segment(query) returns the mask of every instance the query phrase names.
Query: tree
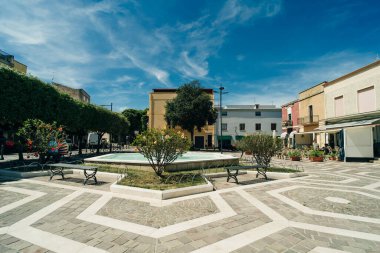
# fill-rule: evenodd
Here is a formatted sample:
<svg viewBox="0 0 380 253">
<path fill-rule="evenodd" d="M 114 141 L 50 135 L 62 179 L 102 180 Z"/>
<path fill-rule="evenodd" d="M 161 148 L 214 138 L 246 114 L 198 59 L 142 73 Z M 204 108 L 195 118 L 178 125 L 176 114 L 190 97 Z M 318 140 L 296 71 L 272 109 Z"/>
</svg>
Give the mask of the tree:
<svg viewBox="0 0 380 253">
<path fill-rule="evenodd" d="M 147 128 L 148 118 L 147 113 L 147 109 L 142 110 L 134 109 L 127 109 L 122 112 L 123 116 L 127 118 L 127 119 L 130 123 L 129 129 L 127 134 L 130 142 L 133 142 L 136 136 L 135 132 L 139 132 L 140 133 L 146 130 Z"/>
<path fill-rule="evenodd" d="M 266 172 L 270 165 L 271 158 L 278 152 L 282 149 L 282 143 L 281 139 L 273 138 L 273 136 L 265 134 L 253 134 L 255 135 L 250 135 L 241 140 L 239 146 L 247 151 L 252 153 L 252 163 L 256 160 L 257 164 L 262 166 L 262 168 L 257 168 L 257 173 L 256 178 L 261 174 L 267 180 Z"/>
<path fill-rule="evenodd" d="M 37 152 L 39 156 L 41 161 L 44 162 L 46 157 L 49 152 L 58 153 L 59 143 L 62 143 L 64 134 L 62 128 L 55 123 L 49 124 L 37 119 L 29 119 L 24 122 L 23 126 L 18 130 L 17 135 L 23 138 L 27 142 L 23 144 L 25 144 L 29 151 Z"/>
<path fill-rule="evenodd" d="M 166 107 L 165 119 L 170 127 L 178 126 L 187 131 L 191 133 L 191 142 L 193 142 L 194 134 L 194 130 L 196 127 L 198 131 L 207 124 L 214 124 L 217 117 L 217 113 L 213 106 L 211 98 L 207 93 L 203 91 L 200 85 L 199 81 L 193 81 L 183 85 L 178 89 L 177 93 L 177 97 L 171 101 L 167 102 Z"/>
<path fill-rule="evenodd" d="M 172 129 L 159 130 L 155 129 L 148 129 L 148 130 L 138 135 L 135 140 L 133 144 L 137 146 L 138 150 L 142 153 L 149 163 L 157 175 L 161 177 L 167 166 L 174 161 L 181 155 L 189 149 L 190 145 L 190 141 L 185 137 L 183 133 L 176 132 Z"/>
</svg>

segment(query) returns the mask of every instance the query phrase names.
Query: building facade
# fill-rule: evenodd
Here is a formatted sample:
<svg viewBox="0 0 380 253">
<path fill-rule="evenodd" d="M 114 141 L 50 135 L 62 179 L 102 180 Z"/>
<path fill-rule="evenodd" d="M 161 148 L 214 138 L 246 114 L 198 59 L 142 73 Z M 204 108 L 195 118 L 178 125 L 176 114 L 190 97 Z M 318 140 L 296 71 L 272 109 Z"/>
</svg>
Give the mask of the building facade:
<svg viewBox="0 0 380 253">
<path fill-rule="evenodd" d="M 83 89 L 77 89 L 71 88 L 67 86 L 57 83 L 53 82 L 52 85 L 59 91 L 66 94 L 75 99 L 85 103 L 90 103 L 90 95 Z"/>
<path fill-rule="evenodd" d="M 167 102 L 173 99 L 177 96 L 177 89 L 154 89 L 149 95 L 149 108 L 148 112 L 149 122 L 148 124 L 149 128 L 162 129 L 168 128 L 168 125 L 165 119 L 165 107 Z M 192 140 L 196 148 L 209 148 L 213 147 L 214 143 L 214 125 L 207 125 L 199 131 L 195 128 L 194 133 L 194 139 Z M 212 89 L 203 89 L 203 91 L 210 95 L 210 98 L 213 102 L 214 98 L 214 94 Z M 186 136 L 190 139 L 192 135 L 188 132 L 183 130 L 176 126 L 176 128 L 184 132 Z"/>
<path fill-rule="evenodd" d="M 370 159 L 380 156 L 380 60 L 354 71 L 325 84 L 324 83 L 325 103 L 325 111 L 326 115 L 325 126 L 319 128 L 327 134 L 327 143 L 331 146 L 339 146 L 344 154 L 345 160 Z"/>
<path fill-rule="evenodd" d="M 7 66 L 21 73 L 26 74 L 27 72 L 27 66 L 24 64 L 14 59 L 14 56 L 7 53 L 1 50 L 0 51 L 0 66 Z"/>
<path fill-rule="evenodd" d="M 223 142 L 223 147 L 228 148 L 234 145 L 239 140 L 245 136 L 257 133 L 263 133 L 272 135 L 275 130 L 276 136 L 280 136 L 281 132 L 281 109 L 277 108 L 273 105 L 261 105 L 257 104 L 255 105 L 227 105 L 222 107 L 222 124 L 220 127 L 220 116 L 219 112 L 220 108 L 218 106 L 218 117 L 215 126 L 215 144 L 219 147 L 221 139 Z M 222 128 L 222 134 L 221 136 L 220 128 Z"/>
<path fill-rule="evenodd" d="M 299 113 L 300 108 L 299 105 L 299 101 L 298 99 L 281 106 L 282 114 L 282 131 L 281 138 L 284 139 L 284 146 L 289 147 L 294 147 L 295 145 L 295 133 L 298 133 L 299 131 L 300 126 L 298 125 Z"/>
<path fill-rule="evenodd" d="M 324 86 L 327 82 L 325 81 L 303 91 L 299 92 L 299 119 L 298 117 L 299 133 L 295 137 L 296 145 L 301 146 L 303 145 L 310 146 L 315 142 L 320 146 L 318 147 L 323 147 L 325 143 L 325 138 L 324 134 L 319 133 L 315 131 L 315 129 L 324 125 L 325 116 L 324 93 Z"/>
</svg>

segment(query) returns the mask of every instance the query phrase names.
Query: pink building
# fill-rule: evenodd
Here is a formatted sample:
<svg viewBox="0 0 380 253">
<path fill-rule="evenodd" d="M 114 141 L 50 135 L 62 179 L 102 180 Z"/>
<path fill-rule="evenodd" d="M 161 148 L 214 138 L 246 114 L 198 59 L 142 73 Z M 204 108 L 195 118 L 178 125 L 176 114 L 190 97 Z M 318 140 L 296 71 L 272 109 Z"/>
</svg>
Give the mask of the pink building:
<svg viewBox="0 0 380 253">
<path fill-rule="evenodd" d="M 294 131 L 298 132 L 299 128 L 298 124 L 299 112 L 299 101 L 298 99 L 281 106 L 282 107 L 282 132 L 290 134 Z"/>
</svg>

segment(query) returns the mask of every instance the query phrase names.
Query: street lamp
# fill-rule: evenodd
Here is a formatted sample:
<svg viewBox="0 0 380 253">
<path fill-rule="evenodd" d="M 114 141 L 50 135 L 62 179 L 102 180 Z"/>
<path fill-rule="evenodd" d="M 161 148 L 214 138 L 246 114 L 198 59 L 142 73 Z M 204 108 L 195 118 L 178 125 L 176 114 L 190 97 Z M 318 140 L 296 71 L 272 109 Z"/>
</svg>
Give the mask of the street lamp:
<svg viewBox="0 0 380 253">
<path fill-rule="evenodd" d="M 224 92 L 223 93 L 224 87 L 220 86 L 219 89 L 219 91 L 215 91 L 215 93 L 219 93 L 219 110 L 220 126 L 220 149 L 221 155 L 223 152 L 223 140 L 222 123 L 222 96 L 223 94 L 227 94 L 229 92 Z"/>
</svg>

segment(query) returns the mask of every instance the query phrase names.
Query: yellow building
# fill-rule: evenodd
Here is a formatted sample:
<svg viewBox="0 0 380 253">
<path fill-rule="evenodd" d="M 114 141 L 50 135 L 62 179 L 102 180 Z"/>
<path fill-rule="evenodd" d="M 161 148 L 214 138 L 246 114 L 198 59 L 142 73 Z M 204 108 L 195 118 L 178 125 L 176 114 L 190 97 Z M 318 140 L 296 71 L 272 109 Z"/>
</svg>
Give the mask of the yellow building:
<svg viewBox="0 0 380 253">
<path fill-rule="evenodd" d="M 149 125 L 148 123 L 149 128 L 164 129 L 168 127 L 167 123 L 165 119 L 165 107 L 167 102 L 173 99 L 177 96 L 176 89 L 153 89 L 149 96 L 149 111 L 148 109 Z M 195 128 L 194 132 L 194 136 L 193 143 L 196 148 L 209 148 L 213 147 L 214 143 L 214 125 L 207 125 L 199 131 Z M 202 89 L 211 96 L 212 101 L 214 101 L 214 94 L 212 89 Z M 191 138 L 190 132 L 184 131 L 185 135 L 189 138 Z M 177 127 L 179 130 L 181 129 Z"/>
<path fill-rule="evenodd" d="M 7 53 L 1 50 L 0 51 L 0 66 L 7 66 L 21 73 L 26 74 L 27 72 L 27 67 L 26 65 L 21 63 L 14 59 L 14 56 Z"/>
<path fill-rule="evenodd" d="M 323 136 L 315 129 L 325 124 L 324 123 L 325 117 L 324 94 L 324 85 L 328 82 L 323 82 L 318 84 L 299 93 L 299 113 L 298 124 L 300 127 L 299 132 L 296 136 L 296 145 L 312 145 L 315 141 L 320 147 L 324 145 L 325 141 Z"/>
</svg>

